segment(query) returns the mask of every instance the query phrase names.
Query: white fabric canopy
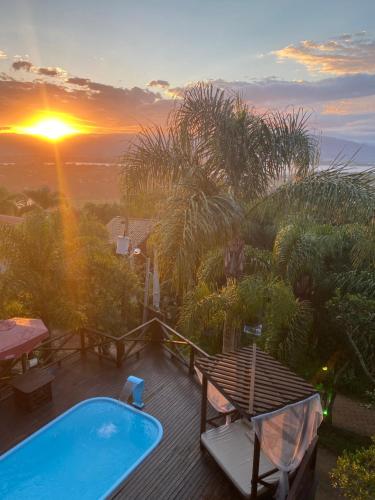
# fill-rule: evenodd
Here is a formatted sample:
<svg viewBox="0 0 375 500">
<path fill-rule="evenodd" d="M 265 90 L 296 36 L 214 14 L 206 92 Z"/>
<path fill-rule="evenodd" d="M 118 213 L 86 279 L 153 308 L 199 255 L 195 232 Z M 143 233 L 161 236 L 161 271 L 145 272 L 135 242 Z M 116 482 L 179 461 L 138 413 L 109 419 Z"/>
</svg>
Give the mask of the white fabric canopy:
<svg viewBox="0 0 375 500">
<path fill-rule="evenodd" d="M 207 398 L 209 402 L 215 410 L 221 413 L 229 413 L 235 409 L 233 405 L 208 381 L 207 388 Z M 202 373 L 196 366 L 195 369 L 200 383 L 202 383 Z"/>
<path fill-rule="evenodd" d="M 322 409 L 319 394 L 316 394 L 300 402 L 286 406 L 279 410 L 269 413 L 253 417 L 252 420 L 255 432 L 260 442 L 261 449 L 268 458 L 281 472 L 279 484 L 276 494 L 276 500 L 284 500 L 288 494 L 289 488 L 288 474 L 297 468 L 309 446 L 315 437 L 319 426 L 323 419 Z"/>
</svg>

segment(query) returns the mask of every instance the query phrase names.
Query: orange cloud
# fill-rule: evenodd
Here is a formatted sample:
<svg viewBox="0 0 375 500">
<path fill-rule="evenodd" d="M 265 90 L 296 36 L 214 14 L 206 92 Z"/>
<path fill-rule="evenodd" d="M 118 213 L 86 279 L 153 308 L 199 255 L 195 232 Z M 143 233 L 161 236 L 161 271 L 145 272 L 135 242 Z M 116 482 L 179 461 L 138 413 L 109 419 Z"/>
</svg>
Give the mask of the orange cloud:
<svg viewBox="0 0 375 500">
<path fill-rule="evenodd" d="M 346 34 L 324 42 L 316 42 L 309 40 L 304 40 L 297 44 L 288 46 L 279 50 L 273 52 L 277 57 L 280 62 L 287 60 L 291 60 L 304 65 L 309 71 L 328 74 L 345 75 L 363 73 L 375 73 L 375 40 L 368 38 L 364 32 L 352 35 Z"/>
<path fill-rule="evenodd" d="M 141 124 L 153 123 L 162 123 L 171 108 L 171 102 L 161 100 L 159 95 L 150 91 L 135 87 L 130 89 L 112 86 L 77 77 L 68 78 L 62 81 L 53 82 L 37 79 L 30 81 L 18 81 L 4 74 L 0 81 L 0 133 L 9 133 L 16 127 L 22 125 L 25 121 L 43 112 L 66 113 L 80 121 L 90 133 L 133 133 L 139 131 Z M 55 75 L 47 74 L 47 78 Z"/>
<path fill-rule="evenodd" d="M 322 113 L 323 114 L 339 115 L 344 116 L 350 115 L 365 114 L 375 113 L 375 96 L 370 96 L 366 97 L 360 97 L 353 99 L 343 99 L 326 103 L 323 108 Z"/>
</svg>

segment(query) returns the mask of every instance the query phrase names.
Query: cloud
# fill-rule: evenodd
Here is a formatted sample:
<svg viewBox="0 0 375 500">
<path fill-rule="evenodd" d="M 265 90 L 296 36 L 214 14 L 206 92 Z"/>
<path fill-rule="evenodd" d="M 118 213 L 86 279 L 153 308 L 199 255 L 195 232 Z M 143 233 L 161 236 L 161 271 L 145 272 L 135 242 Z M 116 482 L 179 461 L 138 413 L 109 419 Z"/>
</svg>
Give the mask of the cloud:
<svg viewBox="0 0 375 500">
<path fill-rule="evenodd" d="M 221 79 L 209 80 L 214 87 L 222 89 L 229 95 L 237 94 L 258 112 L 264 112 L 271 109 L 287 110 L 290 106 L 303 107 L 306 111 L 311 112 L 310 127 L 314 130 L 348 139 L 371 142 L 375 142 L 375 75 L 363 74 L 356 74 L 326 78 L 319 81 L 292 81 L 280 80 L 273 77 L 260 80 L 246 81 L 228 81 Z M 175 98 L 181 98 L 186 90 L 195 83 L 190 83 L 183 87 L 169 88 L 167 94 Z"/>
<path fill-rule="evenodd" d="M 365 97 L 360 97 L 353 99 L 341 99 L 334 101 L 329 102 L 324 105 L 322 113 L 325 114 L 339 115 L 343 116 L 350 115 L 375 113 L 375 95 Z"/>
<path fill-rule="evenodd" d="M 15 61 L 14 61 L 11 66 L 13 70 L 17 71 L 22 70 L 29 72 L 33 68 L 33 64 L 30 61 L 26 60 L 20 59 Z"/>
<path fill-rule="evenodd" d="M 61 68 L 57 67 L 41 67 L 37 68 L 33 67 L 35 68 L 35 72 L 41 75 L 51 77 L 58 77 L 63 75 L 67 73 Z"/>
<path fill-rule="evenodd" d="M 3 59 L 7 59 L 7 55 L 4 51 L 0 50 L 0 60 Z"/>
<path fill-rule="evenodd" d="M 310 72 L 317 72 L 325 74 L 346 75 L 352 74 L 367 73 L 371 74 L 375 73 L 375 39 L 367 37 L 365 31 L 353 34 L 345 34 L 320 42 L 309 40 L 302 41 L 297 44 L 289 45 L 271 53 L 277 56 L 279 61 L 291 60 L 304 65 Z"/>
<path fill-rule="evenodd" d="M 139 130 L 141 124 L 164 123 L 167 116 L 172 107 L 172 102 L 168 100 L 161 100 L 160 95 L 151 91 L 136 87 L 128 89 L 104 84 L 79 77 L 73 77 L 58 81 L 39 78 L 32 81 L 21 81 L 10 78 L 4 75 L 4 79 L 0 81 L 0 107 L 1 111 L 0 127 L 9 127 L 21 123 L 43 110 L 46 106 L 50 109 L 72 115 L 81 121 L 92 124 L 92 132 L 126 132 Z"/>
<path fill-rule="evenodd" d="M 169 87 L 167 91 L 168 98 L 169 97 L 173 99 L 182 99 L 186 90 L 192 84 L 188 84 L 184 87 Z"/>
<path fill-rule="evenodd" d="M 149 87 L 160 87 L 165 89 L 169 87 L 170 86 L 169 82 L 165 80 L 160 80 L 154 80 L 150 81 L 147 85 Z"/>
<path fill-rule="evenodd" d="M 250 81 L 229 81 L 218 79 L 209 81 L 216 87 L 224 90 L 229 94 L 237 93 L 245 100 L 255 106 L 268 107 L 294 105 L 298 106 L 307 105 L 311 106 L 315 103 L 375 95 L 375 75 L 361 74 L 356 75 L 352 75 L 328 78 L 313 82 L 309 81 L 289 81 L 272 78 Z M 181 97 L 190 84 L 185 87 L 168 88 L 168 94 L 175 97 Z"/>
<path fill-rule="evenodd" d="M 22 123 L 26 119 L 48 107 L 56 111 L 73 115 L 79 120 L 92 125 L 92 132 L 136 132 L 142 126 L 166 123 L 167 114 L 174 108 L 174 100 L 182 97 L 184 93 L 195 82 L 190 82 L 180 87 L 171 87 L 166 80 L 155 80 L 149 83 L 147 88 L 124 88 L 101 83 L 79 76 L 69 76 L 62 68 L 53 67 L 41 68 L 24 59 L 14 61 L 21 64 L 15 70 L 29 71 L 27 81 L 13 78 L 5 73 L 0 73 L 0 126 L 4 130 L 13 125 Z M 371 140 L 375 138 L 375 74 L 351 74 L 324 78 L 318 81 L 288 81 L 270 77 L 259 80 L 243 81 L 209 80 L 216 87 L 225 90 L 228 95 L 239 94 L 246 103 L 260 112 L 270 109 L 286 110 L 289 106 L 302 107 L 314 113 L 310 123 L 313 128 L 344 137 Z M 157 92 L 157 86 L 165 91 L 162 96 Z"/>
<path fill-rule="evenodd" d="M 66 76 L 66 71 L 61 68 L 57 67 L 41 67 L 35 66 L 30 60 L 20 58 L 13 62 L 11 68 L 16 71 L 21 71 L 19 70 L 30 72 L 44 76 L 51 77 L 57 77 Z"/>
<path fill-rule="evenodd" d="M 67 83 L 70 84 L 81 86 L 86 86 L 90 83 L 90 79 L 78 77 L 71 77 L 67 79 Z"/>
</svg>

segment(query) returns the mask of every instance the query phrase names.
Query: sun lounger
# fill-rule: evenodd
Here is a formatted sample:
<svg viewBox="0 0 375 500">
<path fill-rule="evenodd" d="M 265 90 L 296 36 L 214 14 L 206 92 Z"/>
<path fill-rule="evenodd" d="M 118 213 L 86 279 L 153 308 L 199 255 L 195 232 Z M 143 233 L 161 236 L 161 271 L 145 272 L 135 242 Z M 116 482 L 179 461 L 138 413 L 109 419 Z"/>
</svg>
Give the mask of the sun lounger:
<svg viewBox="0 0 375 500">
<path fill-rule="evenodd" d="M 251 484 L 254 441 L 254 433 L 250 424 L 242 420 L 238 420 L 230 424 L 208 430 L 201 435 L 201 442 L 208 452 L 244 496 L 249 498 L 251 491 Z M 272 464 L 261 451 L 260 455 L 259 476 L 275 468 Z M 276 472 L 264 479 L 270 483 L 276 483 L 280 476 L 279 472 Z M 267 490 L 260 484 L 258 484 L 258 494 L 262 493 L 262 490 Z"/>
</svg>

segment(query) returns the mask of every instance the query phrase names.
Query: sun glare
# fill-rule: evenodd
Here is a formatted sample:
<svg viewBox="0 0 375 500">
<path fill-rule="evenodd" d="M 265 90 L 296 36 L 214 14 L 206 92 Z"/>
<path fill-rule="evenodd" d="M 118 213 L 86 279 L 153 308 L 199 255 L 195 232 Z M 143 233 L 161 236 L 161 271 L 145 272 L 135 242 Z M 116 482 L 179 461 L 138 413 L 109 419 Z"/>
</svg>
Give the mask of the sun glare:
<svg viewBox="0 0 375 500">
<path fill-rule="evenodd" d="M 15 132 L 17 133 L 36 136 L 50 141 L 59 141 L 69 136 L 75 135 L 83 132 L 84 130 L 75 125 L 73 119 L 68 119 L 70 118 L 57 115 L 55 116 L 52 115 L 48 116 L 43 116 L 37 118 L 30 123 L 24 126 L 15 127 Z"/>
</svg>

